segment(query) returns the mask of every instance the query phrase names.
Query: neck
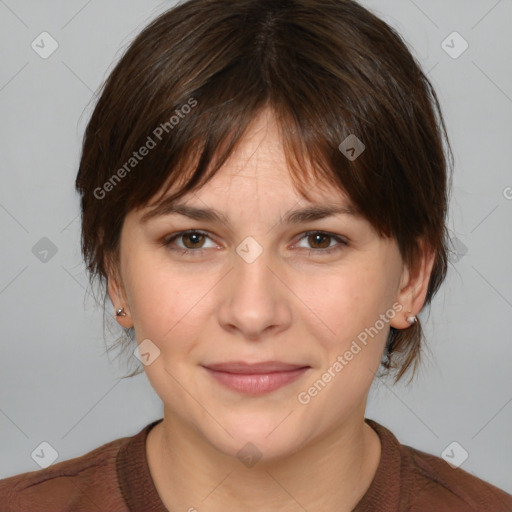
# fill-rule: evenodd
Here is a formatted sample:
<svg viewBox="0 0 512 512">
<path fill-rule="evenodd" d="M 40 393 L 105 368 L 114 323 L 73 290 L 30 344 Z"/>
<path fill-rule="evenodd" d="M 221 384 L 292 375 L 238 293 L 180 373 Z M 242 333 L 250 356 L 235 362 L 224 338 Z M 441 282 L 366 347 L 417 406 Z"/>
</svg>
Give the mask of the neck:
<svg viewBox="0 0 512 512">
<path fill-rule="evenodd" d="M 364 410 L 318 440 L 314 440 L 287 457 L 273 460 L 262 460 L 248 468 L 239 460 L 218 451 L 203 437 L 189 428 L 167 411 L 162 422 L 152 429 L 148 436 L 146 448 L 150 472 L 161 500 L 169 510 L 203 511 L 214 512 L 235 509 L 237 505 L 246 512 L 254 512 L 262 510 L 287 512 L 309 510 L 351 512 L 368 489 L 375 474 L 380 458 L 380 441 L 377 434 L 364 421 Z"/>
</svg>

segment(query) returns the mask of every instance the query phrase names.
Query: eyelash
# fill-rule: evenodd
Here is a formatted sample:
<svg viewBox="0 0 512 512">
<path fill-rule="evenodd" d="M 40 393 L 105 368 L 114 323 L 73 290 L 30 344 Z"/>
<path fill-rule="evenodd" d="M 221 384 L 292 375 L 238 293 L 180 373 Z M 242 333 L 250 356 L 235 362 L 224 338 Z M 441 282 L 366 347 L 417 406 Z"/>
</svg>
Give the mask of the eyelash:
<svg viewBox="0 0 512 512">
<path fill-rule="evenodd" d="M 194 249 L 185 249 L 172 247 L 171 244 L 177 239 L 190 234 L 200 234 L 212 239 L 207 232 L 199 230 L 188 230 L 186 231 L 179 232 L 165 238 L 162 242 L 162 245 L 173 251 L 178 252 L 182 255 L 196 253 L 201 253 L 206 249 L 202 248 Z M 303 233 L 299 241 L 310 236 L 310 235 L 319 234 L 333 239 L 340 243 L 337 245 L 324 249 L 309 249 L 310 253 L 323 254 L 323 255 L 330 254 L 349 245 L 347 241 L 336 235 L 322 231 L 309 231 L 304 233 Z"/>
</svg>

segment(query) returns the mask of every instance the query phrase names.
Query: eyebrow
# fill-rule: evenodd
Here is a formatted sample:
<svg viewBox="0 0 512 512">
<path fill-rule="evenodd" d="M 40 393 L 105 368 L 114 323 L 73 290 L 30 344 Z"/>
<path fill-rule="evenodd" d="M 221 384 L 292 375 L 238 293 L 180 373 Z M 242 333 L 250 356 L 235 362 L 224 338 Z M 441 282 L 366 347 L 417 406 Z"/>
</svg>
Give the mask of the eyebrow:
<svg viewBox="0 0 512 512">
<path fill-rule="evenodd" d="M 179 214 L 194 220 L 223 223 L 231 228 L 230 220 L 222 213 L 214 209 L 208 208 L 200 208 L 172 201 L 168 202 L 164 201 L 154 209 L 149 211 L 142 216 L 141 220 L 142 224 L 152 219 L 159 216 Z M 347 215 L 355 217 L 359 216 L 357 212 L 352 208 L 346 206 L 334 205 L 313 205 L 315 206 L 306 207 L 288 212 L 279 222 L 281 224 L 297 224 L 314 221 L 337 215 Z"/>
</svg>

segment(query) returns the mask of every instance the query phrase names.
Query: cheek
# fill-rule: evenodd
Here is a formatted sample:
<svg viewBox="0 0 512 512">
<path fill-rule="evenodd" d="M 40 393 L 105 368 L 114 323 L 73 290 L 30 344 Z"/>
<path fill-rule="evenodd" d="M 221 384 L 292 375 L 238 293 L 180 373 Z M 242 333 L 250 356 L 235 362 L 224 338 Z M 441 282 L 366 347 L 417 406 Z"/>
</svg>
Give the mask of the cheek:
<svg viewBox="0 0 512 512">
<path fill-rule="evenodd" d="M 158 333 L 167 326 L 167 330 L 171 327 L 175 314 L 171 305 L 179 303 L 180 288 L 169 282 L 168 275 L 163 270 L 153 266 L 148 262 L 138 265 L 136 259 L 130 261 L 129 273 L 130 277 L 127 290 L 131 313 L 136 332 L 144 335 L 144 337 L 159 338 Z"/>
<path fill-rule="evenodd" d="M 314 304 L 316 316 L 308 313 L 307 327 L 309 336 L 322 351 L 321 366 L 302 388 L 297 398 L 300 405 L 310 411 L 322 410 L 323 421 L 335 423 L 355 408 L 362 404 L 378 371 L 389 330 L 389 323 L 394 315 L 394 310 L 390 309 L 389 294 L 386 287 L 377 276 L 376 268 L 362 266 L 358 268 L 352 267 L 348 272 L 338 272 L 337 277 L 324 281 L 321 288 L 310 288 L 304 301 L 307 304 Z M 387 315 L 387 320 L 381 320 L 381 315 Z"/>
<path fill-rule="evenodd" d="M 365 397 L 378 370 L 389 332 L 390 323 L 396 312 L 391 308 L 393 299 L 389 289 L 390 283 L 382 278 L 385 274 L 384 265 L 375 262 L 371 264 L 352 265 L 342 269 L 329 279 L 324 279 L 320 287 L 303 287 L 307 304 L 314 304 L 316 316 L 309 314 L 307 323 L 309 335 L 321 348 L 323 353 L 322 366 L 303 392 L 304 401 L 310 400 L 317 407 L 324 407 L 333 420 L 344 411 L 350 410 Z"/>
<path fill-rule="evenodd" d="M 373 326 L 382 314 L 391 306 L 392 296 L 390 292 L 384 269 L 379 268 L 379 263 L 370 264 L 348 265 L 320 279 L 316 278 L 315 282 L 305 281 L 300 285 L 300 295 L 304 303 L 311 311 L 311 322 L 319 324 L 324 332 L 323 339 L 330 340 L 341 347 L 365 329 Z"/>
<path fill-rule="evenodd" d="M 180 340 L 194 339 L 196 331 L 207 316 L 207 310 L 210 299 L 207 292 L 214 287 L 216 281 L 212 275 L 206 275 L 191 277 L 190 272 L 181 272 L 177 269 L 173 269 L 168 262 L 156 261 L 149 256 L 133 257 L 129 263 L 129 277 L 127 289 L 128 299 L 136 333 L 139 340 L 149 338 L 156 344 L 160 346 L 172 340 L 174 349 L 179 350 Z"/>
</svg>

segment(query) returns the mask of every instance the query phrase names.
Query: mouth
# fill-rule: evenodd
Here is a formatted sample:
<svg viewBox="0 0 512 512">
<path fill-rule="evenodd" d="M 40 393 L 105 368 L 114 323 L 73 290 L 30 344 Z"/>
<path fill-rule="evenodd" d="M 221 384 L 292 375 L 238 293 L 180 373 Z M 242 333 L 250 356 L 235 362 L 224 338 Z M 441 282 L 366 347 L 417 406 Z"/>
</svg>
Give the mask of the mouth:
<svg viewBox="0 0 512 512">
<path fill-rule="evenodd" d="M 249 363 L 241 361 L 230 362 L 211 364 L 203 366 L 210 376 L 222 385 L 234 391 L 246 394 L 258 395 L 274 391 L 295 381 L 306 373 L 310 366 L 292 364 L 276 361 L 270 361 L 258 363 Z"/>
</svg>

